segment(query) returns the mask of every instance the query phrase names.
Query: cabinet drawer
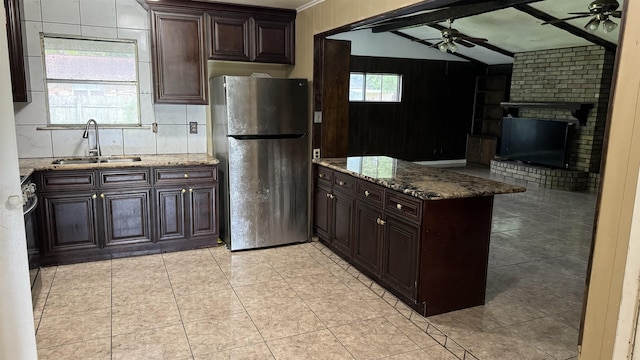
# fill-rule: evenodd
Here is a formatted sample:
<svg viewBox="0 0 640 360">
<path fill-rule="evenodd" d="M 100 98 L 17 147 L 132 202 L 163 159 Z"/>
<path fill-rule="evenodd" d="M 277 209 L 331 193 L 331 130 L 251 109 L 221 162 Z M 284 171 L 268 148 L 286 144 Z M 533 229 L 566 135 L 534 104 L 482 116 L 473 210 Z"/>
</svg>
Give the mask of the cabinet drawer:
<svg viewBox="0 0 640 360">
<path fill-rule="evenodd" d="M 358 199 L 373 205 L 383 207 L 384 192 L 384 188 L 378 185 L 365 181 L 357 179 L 356 184 L 356 193 Z"/>
<path fill-rule="evenodd" d="M 355 189 L 356 179 L 353 177 L 342 173 L 334 172 L 333 189 L 347 194 L 353 196 Z"/>
<path fill-rule="evenodd" d="M 316 165 L 315 178 L 317 183 L 320 184 L 330 187 L 332 186 L 333 182 L 333 178 L 334 172 L 330 169 L 322 166 Z"/>
<path fill-rule="evenodd" d="M 142 186 L 151 186 L 150 176 L 150 172 L 148 168 L 129 168 L 127 169 L 111 170 L 99 172 L 99 183 L 101 187 L 119 187 Z"/>
<path fill-rule="evenodd" d="M 217 181 L 217 167 L 183 167 L 179 168 L 155 168 L 155 184 L 180 184 L 200 182 L 213 182 Z"/>
<path fill-rule="evenodd" d="M 422 215 L 422 201 L 418 199 L 393 191 L 386 191 L 385 210 L 386 212 L 395 214 L 402 218 L 413 222 L 420 223 Z"/>
<path fill-rule="evenodd" d="M 51 172 L 46 172 L 41 175 L 41 179 L 40 190 L 43 191 L 63 190 L 86 189 L 90 189 L 96 186 L 95 177 L 95 173 L 92 171 L 49 171 Z"/>
</svg>

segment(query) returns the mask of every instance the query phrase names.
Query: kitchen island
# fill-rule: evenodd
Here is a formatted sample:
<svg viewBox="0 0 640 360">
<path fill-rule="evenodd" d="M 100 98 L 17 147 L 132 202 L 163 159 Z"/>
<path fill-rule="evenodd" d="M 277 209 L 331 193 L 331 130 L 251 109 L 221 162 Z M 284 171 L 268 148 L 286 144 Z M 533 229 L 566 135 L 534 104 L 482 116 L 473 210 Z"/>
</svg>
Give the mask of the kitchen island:
<svg viewBox="0 0 640 360">
<path fill-rule="evenodd" d="M 484 304 L 494 195 L 523 192 L 525 188 L 382 156 L 314 159 L 314 230 L 320 240 L 356 268 L 377 282 L 419 313 L 428 316 Z"/>
</svg>

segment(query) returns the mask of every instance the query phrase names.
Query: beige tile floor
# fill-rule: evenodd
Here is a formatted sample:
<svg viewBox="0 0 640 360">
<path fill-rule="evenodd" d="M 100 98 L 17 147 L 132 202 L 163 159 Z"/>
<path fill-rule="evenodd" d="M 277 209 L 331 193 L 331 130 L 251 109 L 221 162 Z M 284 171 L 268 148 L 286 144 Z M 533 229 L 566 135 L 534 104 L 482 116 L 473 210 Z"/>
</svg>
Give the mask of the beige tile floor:
<svg viewBox="0 0 640 360">
<path fill-rule="evenodd" d="M 43 289 L 35 305 L 34 317 L 39 359 L 426 359 L 431 360 L 476 359 L 574 359 L 577 354 L 577 337 L 595 201 L 594 194 L 539 190 L 496 197 L 494 213 L 486 302 L 484 306 L 423 318 L 346 263 L 321 244 L 314 242 L 270 249 L 231 253 L 223 247 L 46 268 L 43 272 Z M 481 176 L 488 176 L 485 170 L 457 169 Z"/>
</svg>

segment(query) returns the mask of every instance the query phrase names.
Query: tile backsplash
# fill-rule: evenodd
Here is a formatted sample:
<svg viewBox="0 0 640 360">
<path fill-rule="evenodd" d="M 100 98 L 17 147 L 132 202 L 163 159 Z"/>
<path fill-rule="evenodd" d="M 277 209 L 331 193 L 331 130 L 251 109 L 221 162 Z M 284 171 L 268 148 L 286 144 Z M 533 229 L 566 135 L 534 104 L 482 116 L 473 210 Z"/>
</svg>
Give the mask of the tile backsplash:
<svg viewBox="0 0 640 360">
<path fill-rule="evenodd" d="M 101 147 L 103 155 L 190 153 L 207 153 L 206 125 L 207 121 L 207 111 L 205 105 L 154 105 L 152 92 L 149 22 L 147 11 L 135 0 L 23 0 L 23 30 L 26 41 L 26 56 L 29 66 L 32 102 L 27 104 L 21 103 L 14 104 L 19 157 L 57 157 L 86 155 L 87 139 L 82 139 L 82 130 L 37 130 L 47 126 L 47 117 L 44 88 L 42 52 L 40 42 L 40 32 L 68 35 L 76 35 L 105 38 L 136 39 L 138 46 L 140 106 L 142 128 L 100 128 Z M 198 122 L 198 134 L 189 134 L 189 122 Z M 158 123 L 158 133 L 151 132 L 152 123 Z"/>
</svg>

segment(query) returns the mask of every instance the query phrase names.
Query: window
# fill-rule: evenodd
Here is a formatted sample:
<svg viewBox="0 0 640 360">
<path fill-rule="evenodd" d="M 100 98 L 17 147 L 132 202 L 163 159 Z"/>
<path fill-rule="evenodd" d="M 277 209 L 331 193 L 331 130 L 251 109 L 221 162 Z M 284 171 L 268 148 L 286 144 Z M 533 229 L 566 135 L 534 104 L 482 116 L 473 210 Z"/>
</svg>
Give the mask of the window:
<svg viewBox="0 0 640 360">
<path fill-rule="evenodd" d="M 401 102 L 402 75 L 394 74 L 352 72 L 350 75 L 350 87 L 349 100 L 353 102 L 355 101 L 372 102 Z"/>
<path fill-rule="evenodd" d="M 42 43 L 45 62 L 45 75 L 49 121 L 49 125 L 84 125 L 90 119 L 94 119 L 101 125 L 140 125 L 137 62 L 137 46 L 135 41 L 108 40 L 64 37 L 44 35 Z"/>
</svg>

